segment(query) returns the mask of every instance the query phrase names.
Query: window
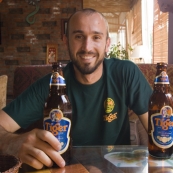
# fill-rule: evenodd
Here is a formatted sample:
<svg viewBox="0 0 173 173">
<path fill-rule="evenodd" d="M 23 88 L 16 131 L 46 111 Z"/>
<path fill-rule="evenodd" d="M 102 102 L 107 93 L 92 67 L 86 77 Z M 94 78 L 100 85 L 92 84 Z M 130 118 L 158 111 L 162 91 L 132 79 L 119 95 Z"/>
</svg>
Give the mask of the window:
<svg viewBox="0 0 173 173">
<path fill-rule="evenodd" d="M 157 0 L 154 0 L 154 19 L 153 36 L 153 63 L 163 62 L 168 63 L 168 23 L 168 12 L 165 13 L 161 12 L 159 7 L 158 2 Z"/>
<path fill-rule="evenodd" d="M 145 58 L 145 63 L 152 63 L 152 59 L 153 43 L 153 16 L 154 18 L 153 13 L 154 13 L 153 10 L 154 10 L 153 7 L 153 0 L 147 1 L 149 0 L 142 0 L 142 5 L 141 3 L 142 11 L 142 45 L 147 49 L 144 49 L 148 52 L 146 54 L 147 56 Z"/>
</svg>

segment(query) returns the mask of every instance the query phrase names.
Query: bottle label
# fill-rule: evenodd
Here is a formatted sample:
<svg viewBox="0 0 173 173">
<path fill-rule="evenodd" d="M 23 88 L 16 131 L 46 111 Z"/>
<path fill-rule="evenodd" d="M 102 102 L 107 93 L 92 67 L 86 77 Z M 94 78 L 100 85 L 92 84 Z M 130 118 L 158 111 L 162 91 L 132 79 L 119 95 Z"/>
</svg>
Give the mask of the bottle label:
<svg viewBox="0 0 173 173">
<path fill-rule="evenodd" d="M 169 84 L 169 79 L 167 73 L 164 71 L 162 71 L 159 75 L 155 77 L 155 79 L 154 84 Z"/>
<path fill-rule="evenodd" d="M 50 80 L 50 86 L 53 85 L 62 86 L 66 86 L 65 79 L 57 72 L 53 72 L 55 73 L 52 73 Z"/>
<path fill-rule="evenodd" d="M 61 110 L 59 109 L 52 109 L 49 114 L 49 117 L 44 118 L 44 122 L 43 125 L 45 130 L 49 131 L 58 139 L 61 144 L 61 150 L 58 152 L 61 154 L 63 154 L 68 148 L 70 141 L 70 135 L 69 137 L 71 126 L 71 120 L 63 116 L 63 114 Z"/>
<path fill-rule="evenodd" d="M 151 120 L 152 128 L 151 133 L 152 139 L 155 145 L 159 147 L 164 149 L 169 148 L 173 145 L 173 119 L 172 108 L 169 106 L 165 106 L 161 109 L 160 113 L 156 113 L 152 115 L 151 116 Z"/>
</svg>

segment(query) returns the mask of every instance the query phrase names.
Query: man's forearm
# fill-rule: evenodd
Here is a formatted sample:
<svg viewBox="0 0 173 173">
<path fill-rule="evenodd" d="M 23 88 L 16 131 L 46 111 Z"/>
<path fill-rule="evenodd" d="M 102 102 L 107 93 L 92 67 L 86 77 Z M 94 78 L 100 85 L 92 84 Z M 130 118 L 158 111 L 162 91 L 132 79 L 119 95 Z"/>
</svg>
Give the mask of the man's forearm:
<svg viewBox="0 0 173 173">
<path fill-rule="evenodd" d="M 18 136 L 19 135 L 8 132 L 0 125 L 0 140 L 1 138 L 0 143 L 0 153 L 13 155 L 17 156 L 17 153 L 14 151 L 17 151 L 17 147 L 18 147 L 15 142 L 15 140 Z"/>
<path fill-rule="evenodd" d="M 148 129 L 148 112 L 147 112 L 141 115 L 139 115 L 139 118 L 147 133 Z"/>
</svg>

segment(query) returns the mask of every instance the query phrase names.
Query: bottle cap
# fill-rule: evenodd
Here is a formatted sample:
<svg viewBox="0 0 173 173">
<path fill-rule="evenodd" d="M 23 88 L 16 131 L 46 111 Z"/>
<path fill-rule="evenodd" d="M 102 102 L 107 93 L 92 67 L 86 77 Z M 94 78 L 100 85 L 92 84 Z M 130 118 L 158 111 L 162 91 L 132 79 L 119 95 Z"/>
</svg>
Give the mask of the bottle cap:
<svg viewBox="0 0 173 173">
<path fill-rule="evenodd" d="M 158 62 L 160 63 L 157 63 L 157 68 L 167 68 L 167 63 L 162 62 Z"/>
</svg>

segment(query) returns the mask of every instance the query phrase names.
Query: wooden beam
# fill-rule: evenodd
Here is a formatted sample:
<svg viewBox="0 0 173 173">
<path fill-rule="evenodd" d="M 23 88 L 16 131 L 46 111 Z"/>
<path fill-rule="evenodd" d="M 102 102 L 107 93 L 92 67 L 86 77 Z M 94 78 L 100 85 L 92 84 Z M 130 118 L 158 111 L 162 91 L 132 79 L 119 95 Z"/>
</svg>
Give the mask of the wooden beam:
<svg viewBox="0 0 173 173">
<path fill-rule="evenodd" d="M 93 8 L 100 12 L 104 13 L 105 12 L 113 12 L 111 13 L 118 12 L 125 12 L 130 11 L 131 1 L 129 0 L 103 0 L 105 1 L 101 0 L 96 0 L 98 1 L 92 0 L 83 0 L 83 7 L 86 8 Z"/>
<path fill-rule="evenodd" d="M 112 25 L 124 27 L 127 26 L 123 24 L 113 23 L 109 22 L 109 25 Z"/>
<path fill-rule="evenodd" d="M 114 13 L 110 13 L 109 11 L 109 13 L 107 12 L 105 13 L 101 13 L 107 18 L 119 18 L 119 14 Z"/>
<path fill-rule="evenodd" d="M 84 6 L 84 8 L 92 8 L 102 13 L 111 12 L 109 13 L 120 12 L 126 12 L 130 11 L 130 7 L 120 6 L 104 6 L 106 7 L 95 5 L 97 4 L 94 4 L 90 6 Z"/>
</svg>

